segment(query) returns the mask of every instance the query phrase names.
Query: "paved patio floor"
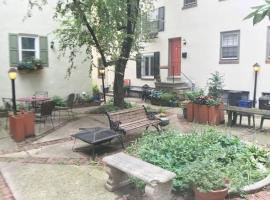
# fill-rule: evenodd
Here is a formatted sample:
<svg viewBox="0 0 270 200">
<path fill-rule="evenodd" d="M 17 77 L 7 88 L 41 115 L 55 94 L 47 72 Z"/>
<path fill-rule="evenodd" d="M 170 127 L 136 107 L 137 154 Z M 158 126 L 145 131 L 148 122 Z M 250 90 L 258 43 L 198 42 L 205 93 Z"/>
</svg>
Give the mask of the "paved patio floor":
<svg viewBox="0 0 270 200">
<path fill-rule="evenodd" d="M 103 115 L 98 115 L 84 114 L 89 108 L 75 110 L 79 113 L 79 118 L 75 120 L 64 123 L 60 121 L 56 129 L 51 130 L 49 123 L 37 137 L 18 144 L 13 141 L 8 134 L 7 130 L 3 126 L 3 122 L 0 128 L 0 199 L 7 200 L 15 199 L 18 200 L 53 200 L 57 199 L 62 200 L 68 199 L 73 200 L 107 200 L 124 199 L 131 190 L 124 190 L 117 193 L 111 193 L 104 189 L 104 184 L 107 178 L 107 175 L 103 166 L 99 161 L 105 155 L 117 152 L 122 151 L 121 146 L 118 141 L 114 141 L 110 144 L 97 148 L 98 157 L 95 162 L 91 159 L 92 151 L 91 146 L 83 142 L 76 141 L 76 145 L 77 152 L 73 152 L 72 148 L 74 141 L 71 135 L 77 132 L 80 127 L 93 127 L 97 126 L 108 127 L 108 119 Z M 247 141 L 270 148 L 270 121 L 265 123 L 265 132 L 259 132 L 247 127 L 238 126 L 230 128 L 225 125 L 218 126 L 219 129 L 225 130 L 226 134 L 236 135 Z M 171 126 L 185 132 L 189 131 L 193 129 L 201 128 L 202 125 L 187 122 L 183 119 L 180 108 L 164 108 L 169 115 Z M 267 190 L 248 196 L 252 200 L 270 200 L 270 194 Z M 138 137 L 139 133 L 134 133 L 125 138 L 126 144 Z M 142 104 L 143 102 L 138 99 L 130 99 L 130 101 Z M 180 196 L 176 199 L 183 200 Z M 137 198 L 131 198 L 132 200 Z"/>
</svg>

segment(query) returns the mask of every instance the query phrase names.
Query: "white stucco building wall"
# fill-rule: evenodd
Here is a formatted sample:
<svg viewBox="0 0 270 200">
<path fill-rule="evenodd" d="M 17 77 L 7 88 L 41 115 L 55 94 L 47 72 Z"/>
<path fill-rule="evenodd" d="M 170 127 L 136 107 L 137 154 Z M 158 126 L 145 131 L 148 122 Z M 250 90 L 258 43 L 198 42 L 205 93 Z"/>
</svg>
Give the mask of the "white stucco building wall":
<svg viewBox="0 0 270 200">
<path fill-rule="evenodd" d="M 7 74 L 10 66 L 9 57 L 9 33 L 22 34 L 33 34 L 48 37 L 48 46 L 49 66 L 44 68 L 44 69 L 31 72 L 20 71 L 17 76 L 16 83 L 16 93 L 17 97 L 29 96 L 33 95 L 35 91 L 48 91 L 50 96 L 58 95 L 59 96 L 64 97 L 71 93 L 90 92 L 92 83 L 90 78 L 89 71 L 90 62 L 81 62 L 84 58 L 83 54 L 79 54 L 77 58 L 77 68 L 72 71 L 71 77 L 66 78 L 67 73 L 67 69 L 69 65 L 68 60 L 68 54 L 64 58 L 62 57 L 58 58 L 60 53 L 57 49 L 57 40 L 53 32 L 58 27 L 58 23 L 53 18 L 54 12 L 54 8 L 56 4 L 56 0 L 50 0 L 48 5 L 44 7 L 42 11 L 35 9 L 33 12 L 33 16 L 23 21 L 23 19 L 27 12 L 27 0 L 8 0 L 0 4 L 0 85 L 0 97 L 11 97 L 11 85 Z M 55 49 L 49 48 L 52 41 L 54 42 Z"/>
<path fill-rule="evenodd" d="M 151 44 L 147 44 L 144 50 L 146 53 L 160 51 L 160 66 L 168 66 L 168 39 L 180 37 L 186 41 L 186 45 L 182 45 L 182 52 L 187 52 L 187 58 L 181 60 L 181 71 L 194 81 L 198 87 L 205 88 L 211 72 L 218 71 L 225 76 L 225 89 L 250 91 L 250 98 L 252 99 L 254 83 L 254 72 L 252 67 L 257 61 L 261 66 L 261 70 L 258 77 L 258 86 L 257 95 L 260 96 L 262 92 L 270 92 L 270 77 L 270 65 L 266 61 L 267 37 L 267 30 L 270 23 L 268 18 L 254 27 L 251 20 L 243 20 L 251 11 L 251 7 L 263 4 L 264 0 L 226 0 L 222 1 L 216 0 L 197 0 L 197 6 L 186 9 L 182 9 L 184 0 L 173 1 L 159 0 L 156 4 L 157 8 L 165 5 L 165 31 L 158 34 L 158 38 Z M 235 30 L 240 30 L 240 58 L 238 64 L 219 64 L 220 52 L 220 33 L 226 31 L 232 31 Z M 130 62 L 126 71 L 125 79 L 131 79 L 131 85 L 140 86 L 146 84 L 154 86 L 154 80 L 144 80 L 136 78 L 136 62 Z M 160 73 L 162 81 L 167 81 L 168 69 L 161 69 Z"/>
</svg>

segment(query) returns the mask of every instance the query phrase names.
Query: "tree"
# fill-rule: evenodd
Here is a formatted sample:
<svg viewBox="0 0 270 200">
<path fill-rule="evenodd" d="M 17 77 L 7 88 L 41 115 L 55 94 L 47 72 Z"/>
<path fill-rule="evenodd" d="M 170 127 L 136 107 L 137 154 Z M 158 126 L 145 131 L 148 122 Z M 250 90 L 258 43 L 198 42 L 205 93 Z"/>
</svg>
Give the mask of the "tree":
<svg viewBox="0 0 270 200">
<path fill-rule="evenodd" d="M 270 19 L 270 0 L 266 0 L 266 3 L 263 5 L 258 6 L 254 7 L 252 7 L 253 11 L 253 12 L 248 15 L 245 19 L 248 19 L 253 18 L 253 23 L 254 25 L 260 22 L 266 17 L 268 16 Z"/>
<path fill-rule="evenodd" d="M 68 0 L 66 1 L 58 0 L 56 6 L 55 19 L 59 21 L 61 25 L 56 31 L 57 37 L 58 35 L 60 50 L 64 53 L 69 52 L 69 60 L 71 64 L 68 71 L 70 74 L 73 67 L 74 69 L 74 60 L 79 53 L 84 49 L 88 55 L 85 59 L 93 60 L 93 48 L 97 51 L 101 58 L 102 63 L 104 67 L 115 66 L 114 91 L 114 105 L 120 107 L 124 107 L 124 94 L 123 83 L 125 71 L 128 60 L 130 60 L 133 53 L 139 50 L 141 44 L 149 39 L 149 32 L 147 31 L 142 32 L 142 20 L 152 8 L 151 0 Z M 30 9 L 36 6 L 40 7 L 48 2 L 45 0 L 29 0 Z"/>
</svg>

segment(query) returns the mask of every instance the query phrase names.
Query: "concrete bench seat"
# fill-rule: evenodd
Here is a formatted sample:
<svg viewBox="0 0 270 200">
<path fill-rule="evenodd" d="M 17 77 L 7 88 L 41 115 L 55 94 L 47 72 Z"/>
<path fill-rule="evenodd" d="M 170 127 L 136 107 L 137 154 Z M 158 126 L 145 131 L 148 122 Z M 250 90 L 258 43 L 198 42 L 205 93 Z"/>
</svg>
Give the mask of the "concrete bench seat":
<svg viewBox="0 0 270 200">
<path fill-rule="evenodd" d="M 119 153 L 109 156 L 103 158 L 103 162 L 107 165 L 107 171 L 109 178 L 105 186 L 109 191 L 114 191 L 120 188 L 129 184 L 130 182 L 128 176 L 136 177 L 146 183 L 145 192 L 146 199 L 151 200 L 171 200 L 172 198 L 171 189 L 172 191 L 172 179 L 176 176 L 175 173 L 166 170 L 131 156 L 124 153 Z"/>
</svg>

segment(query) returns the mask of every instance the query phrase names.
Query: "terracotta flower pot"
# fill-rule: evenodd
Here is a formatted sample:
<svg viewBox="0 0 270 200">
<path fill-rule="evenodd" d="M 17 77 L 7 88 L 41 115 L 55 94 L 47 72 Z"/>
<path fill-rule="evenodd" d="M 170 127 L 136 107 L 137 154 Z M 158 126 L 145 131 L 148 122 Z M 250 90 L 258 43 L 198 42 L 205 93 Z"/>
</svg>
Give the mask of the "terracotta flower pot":
<svg viewBox="0 0 270 200">
<path fill-rule="evenodd" d="M 24 123 L 24 119 L 23 115 L 19 114 L 17 115 L 13 115 L 9 116 L 9 124 L 10 134 L 12 137 L 16 142 L 20 142 L 24 140 L 25 138 L 25 132 Z"/>
<path fill-rule="evenodd" d="M 191 102 L 190 102 L 186 105 L 187 113 L 187 121 L 192 122 L 194 119 L 194 104 Z"/>
<path fill-rule="evenodd" d="M 208 192 L 202 192 L 198 190 L 196 189 L 198 188 L 193 188 L 193 189 L 195 196 L 196 200 L 224 200 L 228 193 L 228 188 L 221 190 L 212 191 Z"/>
<path fill-rule="evenodd" d="M 30 137 L 35 135 L 35 116 L 33 112 L 27 112 L 23 114 L 24 118 L 24 123 L 25 133 L 25 137 Z"/>
<path fill-rule="evenodd" d="M 218 108 L 219 112 L 219 122 L 220 124 L 224 124 L 225 123 L 224 112 L 224 103 L 223 102 L 221 103 L 220 104 Z"/>
<path fill-rule="evenodd" d="M 199 122 L 199 104 L 195 104 L 194 102 L 193 107 L 193 117 L 195 122 Z"/>
<path fill-rule="evenodd" d="M 208 123 L 208 106 L 206 105 L 199 105 L 199 118 L 198 122 L 201 123 Z"/>
<path fill-rule="evenodd" d="M 208 123 L 212 125 L 218 125 L 219 123 L 219 118 L 220 112 L 218 108 L 220 107 L 218 106 L 209 106 L 208 111 Z"/>
</svg>

